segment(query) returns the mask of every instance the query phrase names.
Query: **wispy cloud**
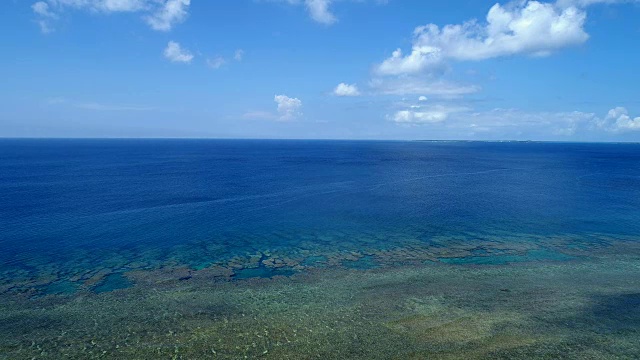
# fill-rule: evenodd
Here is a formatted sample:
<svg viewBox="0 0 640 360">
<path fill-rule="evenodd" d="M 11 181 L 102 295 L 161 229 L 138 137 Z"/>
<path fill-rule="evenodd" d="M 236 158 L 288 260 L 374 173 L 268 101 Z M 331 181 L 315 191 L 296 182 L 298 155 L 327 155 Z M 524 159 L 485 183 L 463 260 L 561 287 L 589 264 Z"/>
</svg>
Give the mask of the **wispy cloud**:
<svg viewBox="0 0 640 360">
<path fill-rule="evenodd" d="M 163 5 L 154 10 L 151 14 L 143 17 L 152 29 L 160 31 L 168 31 L 172 29 L 174 25 L 183 22 L 188 15 L 188 8 L 190 4 L 190 0 L 166 0 Z"/>
<path fill-rule="evenodd" d="M 278 116 L 275 114 L 271 112 L 267 111 L 262 111 L 258 110 L 256 111 L 249 111 L 245 113 L 244 113 L 242 117 L 246 119 L 268 120 L 277 120 Z"/>
<path fill-rule="evenodd" d="M 187 17 L 190 4 L 190 0 L 40 0 L 31 5 L 33 11 L 37 18 L 36 22 L 38 23 L 43 33 L 48 33 L 54 31 L 55 27 L 55 23 L 60 17 L 60 15 L 70 9 L 104 14 L 117 13 L 141 13 L 144 20 L 152 29 L 159 31 L 170 31 L 175 25 L 184 21 Z"/>
<path fill-rule="evenodd" d="M 431 80 L 428 78 L 411 77 L 405 76 L 394 78 L 374 78 L 369 82 L 369 86 L 378 94 L 391 95 L 428 95 L 437 96 L 443 98 L 458 98 L 462 96 L 475 93 L 479 91 L 481 87 L 474 85 L 466 85 L 454 83 L 443 80 Z"/>
<path fill-rule="evenodd" d="M 336 16 L 330 11 L 329 7 L 333 0 L 306 0 L 305 5 L 312 19 L 317 22 L 322 24 L 329 25 L 334 24 L 337 20 Z"/>
<path fill-rule="evenodd" d="M 234 60 L 238 61 L 242 61 L 244 57 L 244 50 L 240 49 L 237 49 L 234 54 Z"/>
<path fill-rule="evenodd" d="M 50 10 L 49 4 L 43 1 L 38 2 L 34 3 L 31 7 L 34 13 L 38 15 L 38 19 L 37 22 L 41 29 L 42 33 L 49 33 L 53 31 L 51 23 L 59 17 Z"/>
<path fill-rule="evenodd" d="M 223 57 L 219 56 L 216 57 L 207 59 L 207 61 L 206 61 L 208 66 L 213 69 L 218 69 L 223 66 L 226 62 L 226 61 Z"/>
<path fill-rule="evenodd" d="M 147 107 L 124 105 L 103 104 L 92 102 L 94 103 L 80 103 L 75 105 L 75 107 L 88 110 L 105 111 L 146 111 L 153 110 L 153 107 Z"/>
<path fill-rule="evenodd" d="M 387 115 L 387 119 L 404 126 L 426 126 L 435 129 L 445 129 L 451 134 L 470 136 L 480 135 L 503 139 L 529 137 L 545 139 L 554 138 L 571 138 L 575 137 L 598 138 L 604 133 L 617 134 L 640 131 L 640 117 L 633 118 L 624 106 L 610 109 L 606 115 L 601 117 L 594 113 L 579 111 L 550 112 L 544 111 L 528 111 L 512 108 L 496 108 L 488 110 L 477 111 L 469 107 L 457 105 L 453 103 L 442 103 L 431 105 L 423 105 L 419 103 L 402 103 L 398 104 L 401 108 Z"/>
<path fill-rule="evenodd" d="M 144 106 L 131 105 L 117 104 L 107 104 L 96 102 L 85 102 L 73 100 L 61 97 L 54 97 L 46 100 L 46 104 L 54 106 L 55 105 L 66 105 L 75 108 L 87 110 L 102 111 L 147 111 L 154 110 L 154 107 Z"/>
<path fill-rule="evenodd" d="M 304 5 L 309 17 L 314 21 L 320 24 L 327 25 L 327 26 L 335 24 L 339 21 L 332 9 L 334 3 L 341 2 L 334 0 L 263 0 L 266 2 L 284 3 L 290 5 Z M 380 5 L 386 4 L 389 0 L 353 0 L 351 1 L 357 3 L 370 2 Z"/>
</svg>

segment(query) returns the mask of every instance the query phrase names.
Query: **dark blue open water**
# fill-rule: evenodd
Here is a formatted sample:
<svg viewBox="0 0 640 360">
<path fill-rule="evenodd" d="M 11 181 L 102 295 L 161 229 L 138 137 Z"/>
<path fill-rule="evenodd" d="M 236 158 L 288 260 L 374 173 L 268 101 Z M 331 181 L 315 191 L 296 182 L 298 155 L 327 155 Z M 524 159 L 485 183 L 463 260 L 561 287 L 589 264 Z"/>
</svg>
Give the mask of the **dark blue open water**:
<svg viewBox="0 0 640 360">
<path fill-rule="evenodd" d="M 533 239 L 555 236 L 601 241 L 603 236 L 632 236 L 640 234 L 640 144 L 585 144 L 539 143 L 320 141 L 196 140 L 0 140 L 0 268 L 6 276 L 36 276 L 45 270 L 56 275 L 52 288 L 72 291 L 74 285 L 65 278 L 94 267 L 157 267 L 169 262 L 197 269 L 237 254 L 311 248 L 318 252 L 333 250 L 357 250 L 363 247 L 382 249 L 402 245 L 404 241 L 445 244 L 441 239 L 461 236 L 477 240 L 514 236 Z M 538 248 L 543 257 L 562 260 L 564 255 Z M 121 278 L 110 278 L 115 288 L 126 285 Z M 240 278 L 260 273 L 260 269 L 237 274 Z"/>
</svg>

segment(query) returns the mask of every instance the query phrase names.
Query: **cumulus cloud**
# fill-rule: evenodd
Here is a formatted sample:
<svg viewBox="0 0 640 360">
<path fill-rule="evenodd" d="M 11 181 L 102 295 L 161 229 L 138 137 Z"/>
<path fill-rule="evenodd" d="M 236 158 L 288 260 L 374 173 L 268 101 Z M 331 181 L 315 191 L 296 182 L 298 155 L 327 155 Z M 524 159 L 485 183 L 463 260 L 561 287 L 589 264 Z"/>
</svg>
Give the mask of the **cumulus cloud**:
<svg viewBox="0 0 640 360">
<path fill-rule="evenodd" d="M 416 27 L 413 32 L 411 49 L 406 52 L 399 48 L 373 68 L 373 80 L 369 83 L 378 93 L 394 95 L 420 94 L 447 97 L 459 97 L 479 91 L 479 86 L 457 84 L 442 80 L 451 68 L 451 61 L 477 61 L 513 55 L 545 56 L 567 47 L 580 45 L 587 41 L 589 37 L 584 28 L 587 15 L 587 7 L 595 4 L 640 3 L 640 0 L 558 0 L 554 2 L 545 2 L 533 0 L 516 0 L 506 4 L 497 3 L 491 7 L 483 20 L 472 19 L 463 23 L 440 26 L 432 24 Z"/>
<path fill-rule="evenodd" d="M 526 54 L 544 56 L 562 48 L 584 43 L 589 37 L 584 30 L 586 15 L 584 9 L 574 6 L 560 6 L 554 3 L 544 3 L 530 0 L 511 2 L 507 5 L 495 4 L 489 11 L 484 22 L 471 20 L 461 24 L 446 25 L 441 28 L 433 23 L 414 29 L 411 53 L 404 55 L 401 49 L 396 49 L 390 57 L 377 66 L 377 70 L 380 74 L 393 75 L 418 73 L 434 67 L 440 67 L 446 59 L 473 61 L 518 54 Z"/>
<path fill-rule="evenodd" d="M 296 119 L 302 115 L 301 110 L 302 106 L 302 102 L 297 98 L 292 98 L 285 95 L 275 95 L 274 100 L 277 104 L 278 119 L 282 121 L 288 121 Z"/>
<path fill-rule="evenodd" d="M 170 40 L 167 46 L 164 51 L 164 57 L 173 62 L 190 63 L 195 56 L 187 50 L 182 48 L 180 44 Z"/>
<path fill-rule="evenodd" d="M 426 96 L 419 96 L 418 100 L 421 101 L 426 101 L 428 100 Z"/>
<path fill-rule="evenodd" d="M 274 100 L 277 105 L 276 113 L 268 111 L 258 110 L 247 111 L 241 116 L 246 119 L 283 121 L 284 122 L 294 120 L 302 116 L 301 107 L 302 109 L 302 101 L 297 98 L 293 98 L 286 95 L 275 95 Z"/>
<path fill-rule="evenodd" d="M 437 110 L 427 111 L 420 111 L 402 110 L 397 112 L 392 116 L 392 120 L 397 123 L 406 124 L 413 124 L 436 123 L 441 122 L 447 119 L 450 114 L 446 111 Z"/>
<path fill-rule="evenodd" d="M 396 111 L 392 115 L 388 115 L 387 118 L 396 123 L 402 125 L 415 125 L 436 124 L 445 122 L 452 114 L 468 110 L 464 107 L 438 104 L 430 106 L 415 105 L 403 106 L 406 108 Z"/>
<path fill-rule="evenodd" d="M 188 14 L 188 8 L 190 4 L 190 0 L 44 0 L 36 2 L 32 5 L 32 9 L 37 18 L 37 22 L 44 33 L 53 31 L 54 27 L 54 23 L 59 17 L 59 15 L 69 9 L 86 11 L 105 14 L 114 13 L 143 13 L 143 18 L 152 29 L 160 31 L 168 31 L 176 24 L 185 20 Z"/>
<path fill-rule="evenodd" d="M 351 84 L 341 83 L 333 90 L 334 95 L 339 96 L 356 96 L 360 95 L 360 91 L 359 90 L 355 84 Z"/>
<path fill-rule="evenodd" d="M 431 46 L 414 46 L 410 54 L 404 56 L 401 49 L 398 49 L 393 52 L 391 57 L 385 60 L 377 66 L 377 73 L 384 75 L 395 75 L 417 73 L 429 68 L 433 69 L 442 68 L 444 63 L 441 49 Z"/>
<path fill-rule="evenodd" d="M 522 53 L 544 55 L 561 48 L 582 43 L 589 38 L 583 28 L 587 13 L 575 7 L 561 9 L 550 3 L 542 3 L 535 1 L 520 2 L 504 6 L 496 3 L 489 11 L 486 18 L 486 24 L 478 24 L 472 21 L 461 25 L 447 25 L 441 29 L 432 24 L 416 28 L 414 34 L 417 42 L 423 46 L 434 46 L 441 50 L 445 57 L 461 60 L 480 60 L 502 56 Z"/>
<path fill-rule="evenodd" d="M 612 132 L 617 132 L 640 131 L 640 117 L 632 118 L 626 108 L 622 107 L 617 107 L 610 110 L 604 119 L 598 122 L 599 127 Z"/>
</svg>

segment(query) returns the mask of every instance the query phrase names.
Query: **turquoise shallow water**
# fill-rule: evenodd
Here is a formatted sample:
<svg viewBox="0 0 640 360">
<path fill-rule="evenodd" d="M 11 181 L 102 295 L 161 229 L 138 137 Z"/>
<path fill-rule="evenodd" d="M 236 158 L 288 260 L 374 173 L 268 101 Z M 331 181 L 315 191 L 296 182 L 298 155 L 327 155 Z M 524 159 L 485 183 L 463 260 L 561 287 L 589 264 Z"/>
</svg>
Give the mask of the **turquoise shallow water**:
<svg viewBox="0 0 640 360">
<path fill-rule="evenodd" d="M 609 144 L 197 140 L 0 140 L 0 284 L 2 349 L 11 358 L 58 351 L 62 342 L 74 357 L 101 356 L 94 343 L 103 343 L 104 356 L 141 358 L 179 348 L 188 359 L 210 352 L 199 339 L 216 340 L 226 357 L 237 358 L 238 354 L 259 355 L 257 348 L 274 358 L 313 358 L 319 355 L 374 359 L 374 349 L 411 349 L 415 359 L 426 355 L 484 357 L 549 355 L 566 353 L 581 357 L 631 356 L 640 321 L 636 310 L 640 222 L 640 144 Z M 287 312 L 314 335 L 296 333 Z M 590 346 L 594 332 L 603 336 L 599 347 Z M 545 326 L 555 331 L 553 341 L 543 336 Z M 56 343 L 59 333 L 75 334 Z M 553 323 L 553 318 L 568 318 L 565 324 Z M 365 337 L 354 343 L 348 333 Z M 360 352 L 349 353 L 348 341 Z M 562 274 L 574 274 L 573 281 Z"/>
</svg>

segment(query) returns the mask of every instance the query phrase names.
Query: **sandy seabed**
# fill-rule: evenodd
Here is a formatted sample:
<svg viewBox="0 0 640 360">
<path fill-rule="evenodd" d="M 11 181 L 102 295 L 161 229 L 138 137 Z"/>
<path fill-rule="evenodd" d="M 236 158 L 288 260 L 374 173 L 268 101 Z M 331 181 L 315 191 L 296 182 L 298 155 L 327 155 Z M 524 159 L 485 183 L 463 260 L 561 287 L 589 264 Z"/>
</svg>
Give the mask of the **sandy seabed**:
<svg viewBox="0 0 640 360">
<path fill-rule="evenodd" d="M 288 276 L 216 282 L 205 276 L 173 281 L 141 282 L 132 287 L 98 294 L 85 292 L 67 296 L 53 295 L 29 299 L 14 295 L 0 297 L 0 359 L 198 359 L 209 358 L 232 359 L 490 359 L 502 358 L 543 359 L 636 359 L 640 357 L 640 256 L 616 254 L 563 262 L 536 262 L 501 265 L 456 265 L 434 262 L 417 265 L 360 269 L 340 267 L 311 270 Z"/>
</svg>

